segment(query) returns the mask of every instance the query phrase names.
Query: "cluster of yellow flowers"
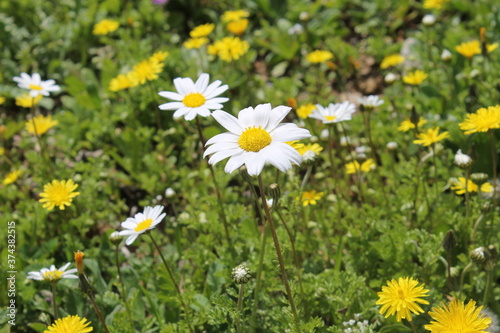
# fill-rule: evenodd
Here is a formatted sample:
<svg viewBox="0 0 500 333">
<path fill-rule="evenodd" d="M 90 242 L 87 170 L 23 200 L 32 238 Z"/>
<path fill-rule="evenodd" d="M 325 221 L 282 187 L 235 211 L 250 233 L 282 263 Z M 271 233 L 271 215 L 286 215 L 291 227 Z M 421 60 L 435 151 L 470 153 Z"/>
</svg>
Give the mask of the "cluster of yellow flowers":
<svg viewBox="0 0 500 333">
<path fill-rule="evenodd" d="M 164 67 L 164 60 L 168 57 L 169 53 L 167 52 L 160 51 L 155 53 L 147 59 L 142 61 L 134 66 L 132 70 L 124 74 L 121 74 L 111 80 L 108 89 L 114 92 L 127 89 L 146 83 L 148 81 L 152 81 L 157 79 L 159 74 L 161 73 Z"/>
</svg>

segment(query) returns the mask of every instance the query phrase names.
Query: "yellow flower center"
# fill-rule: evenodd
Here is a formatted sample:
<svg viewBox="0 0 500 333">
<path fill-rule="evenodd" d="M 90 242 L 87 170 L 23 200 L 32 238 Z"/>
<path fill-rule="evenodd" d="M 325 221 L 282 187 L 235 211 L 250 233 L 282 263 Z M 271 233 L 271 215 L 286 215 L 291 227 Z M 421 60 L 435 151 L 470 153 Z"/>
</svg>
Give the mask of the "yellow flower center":
<svg viewBox="0 0 500 333">
<path fill-rule="evenodd" d="M 405 294 L 403 290 L 399 289 L 397 292 L 399 300 L 400 299 L 405 299 Z"/>
<path fill-rule="evenodd" d="M 238 140 L 238 145 L 246 151 L 258 152 L 259 151 L 270 144 L 272 141 L 270 134 L 265 130 L 260 127 L 253 127 L 245 130 L 240 136 Z"/>
<path fill-rule="evenodd" d="M 35 85 L 31 84 L 30 86 L 29 84 L 29 89 L 34 90 L 40 91 L 44 89 L 41 86 L 37 85 Z"/>
<path fill-rule="evenodd" d="M 192 93 L 187 95 L 183 98 L 182 102 L 185 106 L 193 108 L 202 106 L 205 102 L 206 100 L 204 96 L 200 93 Z"/>
<path fill-rule="evenodd" d="M 144 230 L 150 227 L 153 221 L 152 219 L 147 219 L 141 222 L 136 226 L 134 230 L 137 232 L 143 231 Z"/>
<path fill-rule="evenodd" d="M 48 281 L 51 281 L 60 280 L 63 273 L 61 271 L 57 270 L 55 271 L 48 271 L 44 273 L 43 274 L 43 278 Z"/>
<path fill-rule="evenodd" d="M 325 120 L 328 121 L 334 121 L 336 118 L 336 116 L 324 116 Z"/>
</svg>

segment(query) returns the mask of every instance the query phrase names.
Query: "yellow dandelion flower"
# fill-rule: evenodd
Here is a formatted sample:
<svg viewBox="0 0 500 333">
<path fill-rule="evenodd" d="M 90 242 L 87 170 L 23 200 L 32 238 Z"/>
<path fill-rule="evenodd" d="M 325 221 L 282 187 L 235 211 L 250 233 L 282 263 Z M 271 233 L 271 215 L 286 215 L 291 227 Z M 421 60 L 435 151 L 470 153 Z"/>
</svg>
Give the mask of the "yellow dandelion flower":
<svg viewBox="0 0 500 333">
<path fill-rule="evenodd" d="M 451 190 L 455 191 L 455 193 L 459 195 L 464 194 L 467 192 L 470 193 L 479 191 L 479 186 L 469 179 L 466 183 L 466 179 L 463 177 L 458 177 L 458 181 L 454 182 L 451 187 Z M 493 191 L 493 187 L 490 183 L 486 182 L 486 183 L 482 184 L 480 190 L 481 192 L 485 193 L 489 193 Z"/>
<path fill-rule="evenodd" d="M 245 32 L 247 28 L 249 23 L 249 19 L 239 19 L 241 20 L 232 21 L 227 24 L 226 29 L 230 32 L 236 35 L 240 36 Z"/>
<path fill-rule="evenodd" d="M 58 120 L 52 120 L 52 116 L 50 115 L 46 116 L 42 115 L 39 115 L 33 119 L 26 121 L 25 125 L 26 129 L 30 134 L 37 135 L 42 135 L 44 134 L 50 129 L 58 124 Z"/>
<path fill-rule="evenodd" d="M 247 52 L 249 48 L 249 43 L 237 37 L 226 37 L 222 39 L 215 42 L 209 46 L 208 51 L 209 54 L 216 55 L 221 59 L 227 62 L 231 62 L 233 60 L 237 60 Z"/>
<path fill-rule="evenodd" d="M 329 51 L 323 50 L 317 50 L 310 52 L 306 57 L 307 61 L 311 63 L 322 63 L 327 61 L 333 58 L 333 54 Z"/>
<path fill-rule="evenodd" d="M 419 139 L 418 140 L 414 140 L 413 143 L 418 144 L 424 145 L 425 146 L 429 146 L 442 140 L 449 137 L 449 133 L 450 132 L 446 131 L 440 134 L 439 133 L 440 128 L 438 127 L 434 128 L 429 129 L 426 131 L 418 134 L 415 136 Z"/>
<path fill-rule="evenodd" d="M 284 142 L 289 145 L 293 148 L 297 150 L 300 148 L 304 147 L 305 145 L 302 143 L 298 141 L 300 140 L 296 140 L 294 141 Z"/>
<path fill-rule="evenodd" d="M 6 98 L 4 97 L 0 97 L 0 105 L 4 103 L 6 100 Z"/>
<path fill-rule="evenodd" d="M 391 281 L 387 281 L 387 286 L 383 286 L 381 292 L 378 292 L 379 299 L 377 300 L 376 304 L 381 305 L 380 314 L 385 314 L 385 318 L 390 316 L 396 314 L 396 320 L 399 321 L 405 319 L 412 322 L 412 317 L 411 313 L 418 314 L 424 312 L 418 303 L 423 304 L 428 304 L 430 303 L 422 298 L 428 296 L 429 290 L 424 289 L 424 285 L 418 285 L 419 283 L 416 279 L 405 277 L 401 277 L 397 280 L 393 279 Z"/>
<path fill-rule="evenodd" d="M 215 24 L 211 23 L 207 23 L 207 24 L 200 25 L 194 28 L 190 33 L 190 37 L 192 38 L 196 38 L 205 37 L 209 35 L 214 29 L 215 28 Z"/>
<path fill-rule="evenodd" d="M 380 66 L 381 69 L 384 69 L 395 66 L 403 62 L 404 62 L 404 57 L 401 55 L 397 53 L 396 54 L 392 54 L 385 57 L 384 58 L 381 63 Z"/>
<path fill-rule="evenodd" d="M 5 148 L 4 147 L 0 147 L 0 156 L 4 155 L 5 153 Z"/>
<path fill-rule="evenodd" d="M 124 74 L 121 74 L 114 78 L 110 81 L 108 89 L 111 91 L 115 92 L 133 87 L 137 85 L 137 80 L 135 77 L 135 73 L 132 72 Z"/>
<path fill-rule="evenodd" d="M 297 114 L 300 118 L 305 119 L 316 109 L 316 106 L 314 104 L 310 103 L 300 106 L 297 110 Z"/>
<path fill-rule="evenodd" d="M 487 48 L 488 53 L 490 53 L 496 49 L 497 49 L 499 45 L 498 43 L 493 43 L 495 44 L 487 44 L 486 48 Z"/>
<path fill-rule="evenodd" d="M 434 320 L 429 325 L 425 325 L 424 328 L 432 333 L 456 333 L 460 332 L 473 333 L 480 333 L 487 332 L 486 330 L 491 322 L 491 318 L 485 316 L 481 314 L 482 306 L 476 307 L 476 301 L 470 300 L 466 306 L 462 301 L 455 300 L 451 301 L 447 307 L 444 303 L 441 307 L 433 307 L 429 314 Z"/>
<path fill-rule="evenodd" d="M 34 98 L 28 93 L 25 94 L 19 97 L 16 97 L 16 105 L 22 107 L 26 108 L 30 108 L 34 105 L 38 104 L 38 103 L 42 98 L 44 96 L 40 95 L 39 95 Z"/>
<path fill-rule="evenodd" d="M 477 132 L 487 132 L 488 130 L 500 128 L 500 105 L 495 106 L 491 106 L 487 108 L 482 108 L 476 111 L 476 113 L 468 114 L 463 122 L 459 124 L 460 129 L 465 130 L 464 134 L 468 135 Z"/>
<path fill-rule="evenodd" d="M 7 174 L 2 183 L 6 186 L 7 185 L 14 183 L 19 177 L 22 173 L 22 170 L 14 170 L 16 171 L 11 171 L 11 172 Z"/>
<path fill-rule="evenodd" d="M 118 29 L 119 25 L 119 23 L 115 21 L 107 19 L 105 19 L 101 21 L 94 25 L 93 32 L 94 35 L 106 35 Z"/>
<path fill-rule="evenodd" d="M 376 168 L 376 164 L 372 158 L 365 160 L 361 165 L 358 161 L 355 161 L 345 164 L 346 172 L 348 174 L 353 174 L 357 172 L 359 170 L 366 173 Z"/>
<path fill-rule="evenodd" d="M 448 0 L 425 0 L 424 3 L 423 7 L 427 9 L 441 9 L 442 7 Z"/>
<path fill-rule="evenodd" d="M 404 76 L 403 77 L 403 82 L 412 85 L 420 85 L 428 76 L 429 75 L 420 70 L 416 70 L 413 72 L 411 72 Z"/>
<path fill-rule="evenodd" d="M 245 10 L 238 10 L 234 11 L 225 11 L 222 16 L 222 22 L 225 23 L 233 21 L 235 21 L 249 17 L 249 12 Z"/>
<path fill-rule="evenodd" d="M 200 37 L 202 38 L 191 38 L 184 42 L 183 45 L 188 49 L 198 49 L 209 42 L 209 39 L 205 37 Z"/>
<path fill-rule="evenodd" d="M 88 326 L 92 322 L 87 322 L 87 318 L 80 318 L 78 315 L 72 316 L 71 315 L 66 317 L 58 319 L 50 326 L 43 333 L 85 333 L 92 332 L 93 328 Z"/>
<path fill-rule="evenodd" d="M 158 74 L 162 72 L 164 64 L 155 60 L 146 59 L 135 65 L 132 71 L 138 83 L 139 84 L 143 84 L 147 81 L 152 81 L 158 79 Z"/>
<path fill-rule="evenodd" d="M 155 61 L 158 62 L 162 62 L 168 57 L 169 53 L 170 52 L 164 51 L 159 51 L 157 52 L 156 52 L 148 59 L 153 62 Z"/>
<path fill-rule="evenodd" d="M 481 46 L 479 41 L 477 40 L 473 40 L 475 41 L 464 42 L 459 45 L 455 47 L 455 50 L 463 56 L 467 58 L 472 58 L 474 55 L 481 54 Z"/>
<path fill-rule="evenodd" d="M 54 180 L 50 183 L 44 185 L 44 191 L 40 195 L 41 198 L 39 202 L 43 203 L 43 207 L 50 211 L 54 209 L 57 206 L 59 209 L 64 210 L 66 206 L 70 206 L 72 202 L 74 197 L 78 196 L 81 193 L 73 191 L 79 186 L 70 179 L 68 180 Z"/>
<path fill-rule="evenodd" d="M 415 128 L 415 124 L 409 119 L 411 118 L 407 118 L 402 122 L 401 122 L 399 127 L 397 128 L 399 131 L 406 132 L 410 130 Z M 426 122 L 428 121 L 422 118 L 419 118 L 419 120 L 417 124 L 420 129 L 424 124 L 428 123 Z"/>
<path fill-rule="evenodd" d="M 303 147 L 296 148 L 296 149 L 302 157 L 303 162 L 310 162 L 314 161 L 316 157 L 323 149 L 319 144 L 315 143 L 313 144 L 309 144 L 301 146 Z"/>
<path fill-rule="evenodd" d="M 304 191 L 302 194 L 302 199 L 301 197 L 302 205 L 305 206 L 312 205 L 316 205 L 318 200 L 319 200 L 324 196 L 324 192 L 318 192 L 315 190 L 311 190 L 313 191 Z"/>
</svg>

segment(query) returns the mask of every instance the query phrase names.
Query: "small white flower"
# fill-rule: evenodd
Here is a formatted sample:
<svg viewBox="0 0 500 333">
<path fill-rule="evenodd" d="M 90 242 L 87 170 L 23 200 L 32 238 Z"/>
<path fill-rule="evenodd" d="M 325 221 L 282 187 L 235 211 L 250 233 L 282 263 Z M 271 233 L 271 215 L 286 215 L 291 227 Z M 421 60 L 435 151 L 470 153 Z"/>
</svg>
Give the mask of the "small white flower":
<svg viewBox="0 0 500 333">
<path fill-rule="evenodd" d="M 328 140 L 329 138 L 329 130 L 326 128 L 324 129 L 320 132 L 320 138 L 323 140 Z"/>
<path fill-rule="evenodd" d="M 166 213 L 162 213 L 164 207 L 158 205 L 154 207 L 145 207 L 144 212 L 135 214 L 133 218 L 130 217 L 125 221 L 121 223 L 121 227 L 127 230 L 123 230 L 119 232 L 120 236 L 128 236 L 126 241 L 126 245 L 132 244 L 139 235 L 147 231 L 152 229 L 166 217 Z"/>
<path fill-rule="evenodd" d="M 358 98 L 359 104 L 364 106 L 367 109 L 373 109 L 383 104 L 384 102 L 384 100 L 380 98 L 376 95 L 368 95 L 370 96 L 362 97 Z"/>
<path fill-rule="evenodd" d="M 18 83 L 18 87 L 30 90 L 29 95 L 34 98 L 40 95 L 49 96 L 50 92 L 56 92 L 60 90 L 60 86 L 56 85 L 54 80 L 50 79 L 42 82 L 40 74 L 34 72 L 31 76 L 26 73 L 21 73 L 19 77 L 14 77 L 13 80 Z"/>
<path fill-rule="evenodd" d="M 392 73 L 388 73 L 384 78 L 385 82 L 390 84 L 391 83 L 392 83 L 398 80 L 399 79 L 399 75 Z"/>
<path fill-rule="evenodd" d="M 213 111 L 213 117 L 230 132 L 216 135 L 207 141 L 204 156 L 211 155 L 209 163 L 213 165 L 224 159 L 229 158 L 224 170 L 229 174 L 244 164 L 249 175 L 254 176 L 260 174 L 265 164 L 271 164 L 284 173 L 295 164 L 300 165 L 302 159 L 299 153 L 286 142 L 304 139 L 311 136 L 308 130 L 299 128 L 296 124 L 289 123 L 279 124 L 292 108 L 284 106 L 278 106 L 273 109 L 270 104 L 260 104 L 255 108 L 249 107 L 240 111 L 237 118 L 221 110 Z"/>
<path fill-rule="evenodd" d="M 347 136 L 341 136 L 340 139 L 340 144 L 342 147 L 346 147 L 351 144 L 351 139 Z"/>
<path fill-rule="evenodd" d="M 436 21 L 436 17 L 435 16 L 431 14 L 428 14 L 423 17 L 422 22 L 425 26 L 430 26 L 434 25 Z"/>
<path fill-rule="evenodd" d="M 70 264 L 69 262 L 57 270 L 54 265 L 51 265 L 49 269 L 43 268 L 39 271 L 33 271 L 29 272 L 27 278 L 37 280 L 44 280 L 52 283 L 60 280 L 64 278 L 78 279 L 78 276 L 73 274 L 77 272 L 76 268 L 66 271 Z"/>
<path fill-rule="evenodd" d="M 389 150 L 395 150 L 399 147 L 398 146 L 397 142 L 389 142 L 386 144 L 386 148 Z"/>
<path fill-rule="evenodd" d="M 452 54 L 448 49 L 444 49 L 441 54 L 441 60 L 446 61 L 448 61 L 452 59 Z"/>
<path fill-rule="evenodd" d="M 462 153 L 461 149 L 459 149 L 455 155 L 454 160 L 454 161 L 457 166 L 466 168 L 467 167 L 471 164 L 472 160 L 470 156 Z"/>
<path fill-rule="evenodd" d="M 170 198 L 173 197 L 176 193 L 173 189 L 169 187 L 169 189 L 168 187 L 165 191 L 165 196 L 166 198 Z"/>
<path fill-rule="evenodd" d="M 298 23 L 292 26 L 292 27 L 288 29 L 288 34 L 291 35 L 297 35 L 301 34 L 304 30 L 302 25 Z"/>
<path fill-rule="evenodd" d="M 158 107 L 162 110 L 176 110 L 173 115 L 174 118 L 179 118 L 183 116 L 188 121 L 192 120 L 198 115 L 205 117 L 211 116 L 211 110 L 216 110 L 223 107 L 222 104 L 230 99 L 223 97 L 216 97 L 228 89 L 228 85 L 221 86 L 221 81 L 217 80 L 209 85 L 209 75 L 203 72 L 195 83 L 189 78 L 176 78 L 173 82 L 178 92 L 162 91 L 158 93 L 161 96 L 176 101 L 162 104 Z"/>
<path fill-rule="evenodd" d="M 348 101 L 344 101 L 346 102 L 333 104 L 331 102 L 326 108 L 316 103 L 316 109 L 308 116 L 320 120 L 325 124 L 336 123 L 343 121 L 351 120 L 352 115 L 356 110 L 356 106 Z"/>
<path fill-rule="evenodd" d="M 240 265 L 232 269 L 232 277 L 233 281 L 237 284 L 244 284 L 248 282 L 251 277 L 250 270 L 244 265 Z"/>
</svg>

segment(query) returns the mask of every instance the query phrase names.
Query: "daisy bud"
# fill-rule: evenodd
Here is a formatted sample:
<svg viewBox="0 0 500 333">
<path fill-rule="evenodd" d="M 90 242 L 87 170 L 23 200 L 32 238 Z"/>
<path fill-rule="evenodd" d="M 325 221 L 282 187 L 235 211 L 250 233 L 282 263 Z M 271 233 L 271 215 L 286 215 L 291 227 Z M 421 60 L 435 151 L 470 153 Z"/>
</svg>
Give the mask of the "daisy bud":
<svg viewBox="0 0 500 333">
<path fill-rule="evenodd" d="M 486 248 L 482 247 L 478 247 L 470 252 L 470 257 L 473 262 L 479 265 L 484 263 L 486 261 L 487 257 Z"/>
<path fill-rule="evenodd" d="M 485 201 L 481 203 L 480 207 L 480 211 L 483 213 L 488 213 L 492 207 L 491 203 L 489 201 Z"/>
<path fill-rule="evenodd" d="M 459 149 L 455 155 L 454 160 L 455 164 L 461 168 L 466 169 L 472 164 L 472 160 L 470 156 L 462 153 L 461 149 Z"/>
<path fill-rule="evenodd" d="M 247 171 L 247 167 L 244 165 L 242 165 L 238 170 L 243 179 L 252 184 L 253 180 L 251 176 L 249 175 Z"/>
<path fill-rule="evenodd" d="M 176 193 L 173 189 L 169 187 L 169 189 L 168 187 L 165 191 L 165 196 L 166 198 L 170 198 L 173 197 Z"/>
<path fill-rule="evenodd" d="M 442 242 L 442 244 L 443 248 L 447 251 L 450 251 L 457 246 L 457 239 L 456 239 L 454 231 L 450 229 L 446 234 Z"/>
<path fill-rule="evenodd" d="M 121 237 L 118 231 L 115 231 L 111 233 L 109 237 L 110 242 L 116 246 L 117 246 L 121 243 L 122 239 L 122 235 Z"/>
<path fill-rule="evenodd" d="M 414 124 L 416 129 L 418 129 L 418 125 L 420 121 L 420 117 L 417 112 L 414 106 L 412 106 L 411 110 L 410 121 Z"/>
<path fill-rule="evenodd" d="M 431 14 L 428 14 L 423 17 L 422 22 L 425 26 L 430 26 L 434 25 L 436 21 L 436 17 L 435 16 Z"/>
<path fill-rule="evenodd" d="M 470 179 L 480 187 L 482 185 L 487 181 L 488 177 L 489 176 L 485 173 L 472 173 L 470 177 L 472 178 Z"/>
<path fill-rule="evenodd" d="M 397 142 L 389 142 L 386 144 L 386 148 L 391 151 L 397 150 L 398 146 Z"/>
<path fill-rule="evenodd" d="M 493 245 L 489 245 L 488 248 L 488 255 L 486 259 L 485 266 L 485 270 L 489 271 L 494 269 L 495 265 L 496 267 L 498 253 L 497 250 L 497 248 Z"/>
<path fill-rule="evenodd" d="M 280 188 L 278 184 L 276 183 L 270 184 L 268 192 L 272 199 L 277 203 L 281 196 Z"/>
<path fill-rule="evenodd" d="M 399 78 L 400 77 L 396 74 L 392 73 L 388 73 L 384 78 L 384 81 L 389 84 L 390 84 L 398 80 Z"/>
<path fill-rule="evenodd" d="M 233 281 L 237 284 L 244 284 L 248 282 L 251 277 L 250 270 L 245 266 L 247 265 L 239 265 L 232 270 L 232 277 Z"/>
<path fill-rule="evenodd" d="M 323 129 L 320 134 L 320 138 L 323 140 L 328 140 L 329 136 L 329 132 L 328 129 Z"/>
<path fill-rule="evenodd" d="M 305 11 L 304 11 L 299 14 L 299 19 L 303 21 L 309 20 L 311 17 L 310 13 L 309 13 Z"/>
<path fill-rule="evenodd" d="M 449 50 L 445 49 L 444 49 L 441 54 L 441 60 L 445 61 L 446 62 L 452 59 L 452 54 Z"/>
</svg>

